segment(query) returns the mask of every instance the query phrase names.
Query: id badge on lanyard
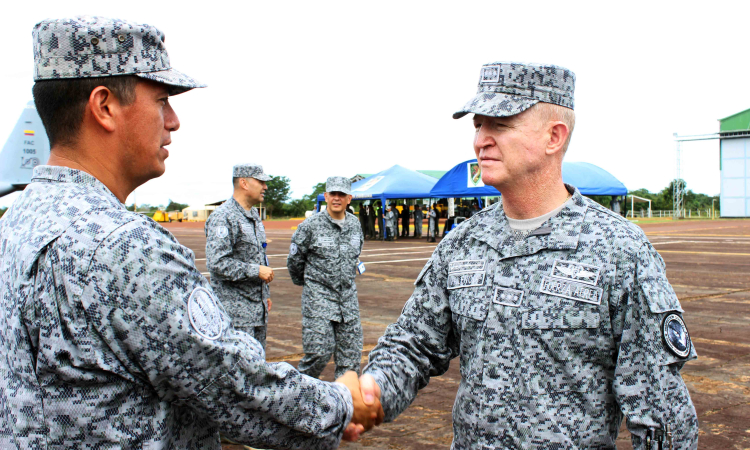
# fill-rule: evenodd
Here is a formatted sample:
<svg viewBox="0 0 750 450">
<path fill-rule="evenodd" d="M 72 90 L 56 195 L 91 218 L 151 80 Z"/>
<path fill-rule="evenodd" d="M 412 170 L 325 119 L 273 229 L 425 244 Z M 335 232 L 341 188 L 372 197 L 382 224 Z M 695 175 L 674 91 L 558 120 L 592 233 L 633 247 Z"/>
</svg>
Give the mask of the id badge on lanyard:
<svg viewBox="0 0 750 450">
<path fill-rule="evenodd" d="M 357 267 L 357 273 L 361 275 L 362 274 L 366 271 L 365 265 L 363 262 L 359 261 L 358 260 Z"/>
</svg>

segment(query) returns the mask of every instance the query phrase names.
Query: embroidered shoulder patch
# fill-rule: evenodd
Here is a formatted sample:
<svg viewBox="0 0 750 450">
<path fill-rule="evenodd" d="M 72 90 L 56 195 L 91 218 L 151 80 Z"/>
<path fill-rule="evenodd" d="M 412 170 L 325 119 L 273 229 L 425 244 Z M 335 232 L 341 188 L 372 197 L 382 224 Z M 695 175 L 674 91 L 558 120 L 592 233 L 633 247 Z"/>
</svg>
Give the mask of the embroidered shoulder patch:
<svg viewBox="0 0 750 450">
<path fill-rule="evenodd" d="M 228 236 L 228 228 L 224 226 L 220 226 L 215 229 L 215 236 L 220 239 L 222 239 Z"/>
<path fill-rule="evenodd" d="M 690 353 L 692 345 L 687 328 L 681 316 L 675 313 L 671 313 L 666 316 L 662 324 L 662 333 L 664 341 L 670 351 L 680 358 L 686 358 Z"/>
<path fill-rule="evenodd" d="M 354 234 L 350 239 L 350 246 L 355 249 L 358 249 L 360 245 L 360 234 Z"/>
<path fill-rule="evenodd" d="M 543 276 L 540 288 L 541 292 L 551 295 L 588 303 L 600 305 L 603 289 L 598 287 L 565 279 Z"/>
<path fill-rule="evenodd" d="M 581 263 L 572 261 L 555 260 L 551 274 L 552 277 L 567 279 L 578 282 L 593 285 L 597 284 L 601 270 L 601 268 L 596 266 Z"/>
<path fill-rule="evenodd" d="M 223 323 L 221 311 L 214 297 L 206 288 L 198 287 L 194 289 L 189 298 L 188 305 L 188 313 L 191 324 L 197 333 L 203 337 L 210 340 L 215 340 L 221 337 L 223 333 Z"/>
<path fill-rule="evenodd" d="M 289 251 L 289 254 L 293 256 L 294 255 L 296 255 L 298 248 L 296 244 L 295 243 L 291 243 Z"/>
</svg>

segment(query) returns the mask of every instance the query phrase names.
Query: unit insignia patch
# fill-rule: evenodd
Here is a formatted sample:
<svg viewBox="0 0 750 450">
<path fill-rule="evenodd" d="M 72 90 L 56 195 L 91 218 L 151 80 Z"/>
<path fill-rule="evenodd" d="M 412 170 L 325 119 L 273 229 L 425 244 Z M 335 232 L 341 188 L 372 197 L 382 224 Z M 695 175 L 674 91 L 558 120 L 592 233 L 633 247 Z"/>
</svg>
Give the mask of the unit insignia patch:
<svg viewBox="0 0 750 450">
<path fill-rule="evenodd" d="M 216 300 L 209 291 L 202 287 L 198 287 L 194 289 L 189 298 L 188 305 L 188 313 L 191 324 L 198 334 L 207 339 L 214 340 L 220 338 L 223 333 L 223 325 L 222 314 Z"/>
<path fill-rule="evenodd" d="M 676 313 L 670 313 L 665 318 L 662 324 L 662 332 L 664 341 L 670 351 L 681 358 L 686 358 L 690 353 L 692 345 L 687 328 L 681 316 Z"/>
<path fill-rule="evenodd" d="M 601 268 L 599 267 L 572 261 L 555 260 L 551 274 L 552 277 L 567 279 L 578 282 L 592 285 L 596 285 L 600 276 Z"/>
</svg>

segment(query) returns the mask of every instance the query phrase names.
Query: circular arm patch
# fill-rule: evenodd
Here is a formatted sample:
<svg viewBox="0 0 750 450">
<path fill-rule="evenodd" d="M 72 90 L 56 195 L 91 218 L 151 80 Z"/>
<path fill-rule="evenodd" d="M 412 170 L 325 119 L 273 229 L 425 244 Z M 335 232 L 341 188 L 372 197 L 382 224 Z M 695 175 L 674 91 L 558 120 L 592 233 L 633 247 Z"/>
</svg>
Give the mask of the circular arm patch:
<svg viewBox="0 0 750 450">
<path fill-rule="evenodd" d="M 200 287 L 194 289 L 189 298 L 188 305 L 188 313 L 191 325 L 200 336 L 210 340 L 215 340 L 221 337 L 223 330 L 223 323 L 221 311 L 213 295 L 207 289 Z"/>
<path fill-rule="evenodd" d="M 686 358 L 690 353 L 692 345 L 687 328 L 681 316 L 675 313 L 669 313 L 664 319 L 662 325 L 662 333 L 663 339 L 666 345 L 672 353 L 681 358 Z"/>
</svg>

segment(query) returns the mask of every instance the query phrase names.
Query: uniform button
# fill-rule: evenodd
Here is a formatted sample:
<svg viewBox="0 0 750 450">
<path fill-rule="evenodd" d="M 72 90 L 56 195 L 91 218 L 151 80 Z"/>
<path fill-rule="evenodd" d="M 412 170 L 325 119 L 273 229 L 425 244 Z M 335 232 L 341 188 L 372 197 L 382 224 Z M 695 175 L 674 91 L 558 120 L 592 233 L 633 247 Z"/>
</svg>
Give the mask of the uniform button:
<svg viewBox="0 0 750 450">
<path fill-rule="evenodd" d="M 118 41 L 122 43 L 125 42 L 126 38 L 125 35 L 119 35 L 117 39 L 118 39 Z"/>
<path fill-rule="evenodd" d="M 98 45 L 99 41 L 100 40 L 96 37 L 92 37 L 91 40 L 91 44 L 95 46 Z"/>
</svg>

